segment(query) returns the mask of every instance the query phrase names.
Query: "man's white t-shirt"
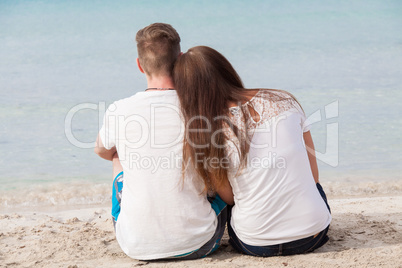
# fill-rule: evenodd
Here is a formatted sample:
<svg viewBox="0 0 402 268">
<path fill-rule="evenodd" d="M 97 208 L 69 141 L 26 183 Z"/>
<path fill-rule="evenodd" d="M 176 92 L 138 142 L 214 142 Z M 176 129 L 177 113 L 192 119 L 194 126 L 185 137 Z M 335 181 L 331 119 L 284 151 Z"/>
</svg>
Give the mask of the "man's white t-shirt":
<svg viewBox="0 0 402 268">
<path fill-rule="evenodd" d="M 255 122 L 251 119 L 248 124 L 251 139 L 247 167 L 237 174 L 235 169 L 230 174 L 229 179 L 233 190 L 235 203 L 232 212 L 231 225 L 238 238 L 245 243 L 254 246 L 266 246 L 284 243 L 308 237 L 317 234 L 328 226 L 331 220 L 331 216 L 315 184 L 303 138 L 303 132 L 309 131 L 304 113 L 298 105 L 289 95 L 279 92 L 275 95 L 261 89 L 250 102 L 244 105 L 246 112 L 250 104 L 259 115 L 259 121 Z M 239 106 L 231 109 L 233 122 L 242 129 L 242 115 L 239 111 Z M 239 159 L 233 144 L 229 143 L 229 149 L 234 166 L 238 165 Z"/>
<path fill-rule="evenodd" d="M 158 91 L 140 92 L 131 97 L 117 101 L 110 105 L 106 112 L 103 125 L 100 131 L 100 137 L 106 149 L 116 147 L 124 173 L 124 184 L 122 193 L 121 210 L 116 226 L 116 238 L 123 251 L 132 258 L 145 260 L 170 257 L 190 252 L 199 248 L 212 238 L 217 225 L 217 219 L 215 213 L 203 192 L 204 184 L 191 170 L 187 171 L 184 181 L 182 175 L 182 156 L 184 124 L 180 116 L 180 108 L 176 91 Z"/>
</svg>

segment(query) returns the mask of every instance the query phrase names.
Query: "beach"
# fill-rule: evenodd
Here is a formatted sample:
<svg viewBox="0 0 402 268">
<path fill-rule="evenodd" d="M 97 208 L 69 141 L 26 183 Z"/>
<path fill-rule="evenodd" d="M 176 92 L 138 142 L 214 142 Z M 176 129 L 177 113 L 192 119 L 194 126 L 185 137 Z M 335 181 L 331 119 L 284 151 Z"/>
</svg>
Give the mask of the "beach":
<svg viewBox="0 0 402 268">
<path fill-rule="evenodd" d="M 0 120 L 0 267 L 289 267 L 402 267 L 402 142 L 401 138 L 402 128 L 402 37 L 400 33 L 402 1 L 361 0 L 329 2 L 311 1 L 190 1 L 173 3 L 161 1 L 69 1 L 33 0 L 29 1 L 0 1 Z M 94 154 L 93 149 L 107 107 L 115 101 L 143 92 L 147 87 L 145 76 L 137 69 L 135 35 L 138 30 L 154 22 L 165 22 L 175 27 L 181 37 L 181 48 L 183 52 L 194 46 L 203 45 L 210 46 L 224 55 L 238 72 L 246 88 L 274 88 L 289 91 L 297 97 L 312 125 L 311 129 L 317 156 L 321 182 L 328 197 L 333 217 L 329 232 L 330 241 L 317 251 L 305 255 L 259 258 L 239 254 L 229 245 L 227 232 L 218 251 L 204 259 L 192 261 L 140 261 L 131 259 L 124 254 L 116 241 L 110 213 L 112 178 L 111 164 Z"/>
<path fill-rule="evenodd" d="M 312 253 L 300 255 L 263 258 L 242 255 L 238 253 L 229 245 L 227 231 L 223 237 L 221 247 L 213 254 L 203 259 L 191 261 L 140 261 L 129 258 L 121 250 L 115 238 L 112 220 L 110 214 L 110 206 L 106 204 L 89 206 L 62 206 L 25 208 L 14 212 L 9 211 L 0 213 L 0 267 L 135 267 L 139 266 L 154 267 L 291 267 L 402 267 L 401 259 L 402 253 L 402 198 L 400 185 L 393 185 L 391 192 L 375 192 L 365 194 L 347 195 L 343 193 L 336 195 L 329 190 L 328 196 L 333 218 L 329 232 L 329 243 Z"/>
</svg>

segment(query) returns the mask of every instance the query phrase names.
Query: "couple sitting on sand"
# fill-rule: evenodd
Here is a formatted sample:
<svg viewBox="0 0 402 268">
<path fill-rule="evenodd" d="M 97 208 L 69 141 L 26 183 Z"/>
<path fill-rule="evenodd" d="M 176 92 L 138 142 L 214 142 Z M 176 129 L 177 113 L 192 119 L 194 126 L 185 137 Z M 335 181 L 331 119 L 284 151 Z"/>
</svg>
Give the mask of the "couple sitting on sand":
<svg viewBox="0 0 402 268">
<path fill-rule="evenodd" d="M 218 248 L 227 223 L 230 244 L 239 252 L 254 256 L 272 256 L 298 254 L 314 251 L 328 241 L 327 233 L 331 217 L 325 194 L 318 181 L 318 172 L 313 143 L 303 110 L 295 97 L 285 91 L 269 89 L 245 89 L 240 78 L 226 58 L 214 49 L 203 46 L 193 47 L 183 54 L 180 48 L 180 36 L 169 24 L 154 23 L 137 32 L 138 67 L 146 76 L 148 88 L 130 97 L 117 101 L 110 105 L 106 112 L 103 125 L 99 133 L 95 150 L 98 155 L 113 162 L 114 183 L 112 200 L 113 204 L 112 212 L 117 240 L 123 251 L 130 257 L 141 260 L 164 259 L 194 259 L 204 257 L 212 253 Z"/>
</svg>

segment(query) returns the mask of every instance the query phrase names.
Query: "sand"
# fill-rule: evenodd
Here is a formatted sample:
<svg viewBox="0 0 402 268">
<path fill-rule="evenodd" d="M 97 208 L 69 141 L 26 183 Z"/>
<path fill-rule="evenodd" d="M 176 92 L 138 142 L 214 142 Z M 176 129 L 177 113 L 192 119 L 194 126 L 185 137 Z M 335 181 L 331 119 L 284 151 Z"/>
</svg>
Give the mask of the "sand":
<svg viewBox="0 0 402 268">
<path fill-rule="evenodd" d="M 312 253 L 301 255 L 264 258 L 260 258 L 242 255 L 236 252 L 228 243 L 228 237 L 225 233 L 221 248 L 215 253 L 204 259 L 189 261 L 140 261 L 129 258 L 121 250 L 115 238 L 110 213 L 110 208 L 106 206 L 86 208 L 79 207 L 59 209 L 52 212 L 44 207 L 41 211 L 21 211 L 14 213 L 0 213 L 0 267 L 135 267 L 139 266 L 154 267 L 309 267 L 402 267 L 402 196 L 385 196 L 330 199 L 333 218 L 329 233 L 330 240 L 326 245 Z"/>
</svg>

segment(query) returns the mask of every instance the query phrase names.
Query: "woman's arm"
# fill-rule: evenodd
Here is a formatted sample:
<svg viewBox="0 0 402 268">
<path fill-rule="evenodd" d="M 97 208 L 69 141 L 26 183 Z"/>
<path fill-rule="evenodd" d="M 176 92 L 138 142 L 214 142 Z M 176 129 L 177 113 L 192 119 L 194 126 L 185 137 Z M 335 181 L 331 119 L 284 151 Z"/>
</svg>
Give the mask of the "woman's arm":
<svg viewBox="0 0 402 268">
<path fill-rule="evenodd" d="M 319 183 L 319 175 L 317 162 L 315 154 L 315 150 L 314 145 L 310 131 L 308 131 L 303 133 L 303 136 L 306 148 L 307 151 L 310 164 L 310 165 L 314 179 L 316 183 Z"/>
<path fill-rule="evenodd" d="M 222 183 L 222 185 L 216 191 L 216 192 L 225 203 L 229 205 L 233 205 L 234 203 L 234 196 L 232 190 L 232 188 L 228 180 Z"/>
</svg>

